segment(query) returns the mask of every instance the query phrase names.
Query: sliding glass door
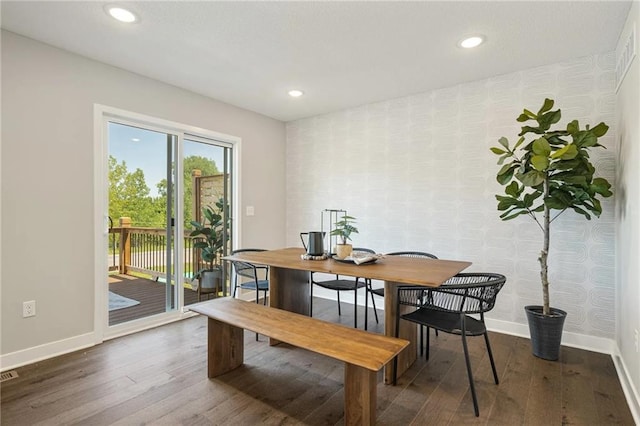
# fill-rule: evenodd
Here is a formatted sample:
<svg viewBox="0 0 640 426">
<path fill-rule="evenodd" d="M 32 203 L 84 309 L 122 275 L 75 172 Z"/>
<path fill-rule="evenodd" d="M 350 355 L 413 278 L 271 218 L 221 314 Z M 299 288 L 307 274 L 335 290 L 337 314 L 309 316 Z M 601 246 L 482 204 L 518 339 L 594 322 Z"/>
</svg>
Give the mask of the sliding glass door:
<svg viewBox="0 0 640 426">
<path fill-rule="evenodd" d="M 111 121 L 108 125 L 109 166 L 108 213 L 110 226 L 108 247 L 110 264 L 108 280 L 109 290 L 108 309 L 110 326 L 174 310 L 177 306 L 177 295 L 174 278 L 175 228 L 174 223 L 175 211 L 174 168 L 178 135 Z"/>
<path fill-rule="evenodd" d="M 107 210 L 109 231 L 105 249 L 108 260 L 108 327 L 120 327 L 127 325 L 127 330 L 155 321 L 163 315 L 181 316 L 183 306 L 202 300 L 227 294 L 229 274 L 220 259 L 231 250 L 233 224 L 231 214 L 233 210 L 233 143 L 203 134 L 198 134 L 170 126 L 166 127 L 125 117 L 104 117 L 104 124 L 108 157 Z M 224 226 L 219 228 L 221 244 L 213 261 L 207 261 L 195 243 L 200 240 L 191 236 L 194 221 L 204 222 L 203 211 L 207 208 L 219 209 Z M 219 285 L 212 289 L 201 285 L 198 273 L 213 266 L 220 269 Z"/>
</svg>

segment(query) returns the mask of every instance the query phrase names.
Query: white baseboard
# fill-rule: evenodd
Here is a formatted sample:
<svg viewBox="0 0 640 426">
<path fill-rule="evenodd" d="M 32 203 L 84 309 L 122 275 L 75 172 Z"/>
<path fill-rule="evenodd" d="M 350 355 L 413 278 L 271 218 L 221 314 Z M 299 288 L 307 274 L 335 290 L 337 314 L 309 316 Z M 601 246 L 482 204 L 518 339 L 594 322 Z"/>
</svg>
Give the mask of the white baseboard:
<svg viewBox="0 0 640 426">
<path fill-rule="evenodd" d="M 61 340 L 44 344 L 30 348 L 9 353 L 0 356 L 0 371 L 5 371 L 23 366 L 89 347 L 94 346 L 95 342 L 95 337 L 93 332 L 84 334 Z"/>
<path fill-rule="evenodd" d="M 619 348 L 616 347 L 615 352 L 612 356 L 613 360 L 621 385 L 634 420 L 637 425 L 640 425 L 640 391 L 635 387 L 633 382 L 630 377 L 628 370 L 624 361 L 619 352 Z"/>
</svg>

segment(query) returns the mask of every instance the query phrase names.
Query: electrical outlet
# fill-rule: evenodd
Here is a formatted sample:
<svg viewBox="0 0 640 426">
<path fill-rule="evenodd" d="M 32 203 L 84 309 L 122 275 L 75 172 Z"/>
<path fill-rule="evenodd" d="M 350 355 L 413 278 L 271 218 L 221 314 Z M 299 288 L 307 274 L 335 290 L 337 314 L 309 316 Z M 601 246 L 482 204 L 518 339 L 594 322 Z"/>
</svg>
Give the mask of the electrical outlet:
<svg viewBox="0 0 640 426">
<path fill-rule="evenodd" d="M 634 335 L 635 349 L 637 353 L 640 352 L 639 341 L 639 333 L 638 329 L 635 329 L 634 331 Z"/>
<path fill-rule="evenodd" d="M 31 300 L 33 301 L 29 301 L 23 302 L 23 318 L 32 317 L 36 315 L 36 304 L 35 300 Z"/>
</svg>

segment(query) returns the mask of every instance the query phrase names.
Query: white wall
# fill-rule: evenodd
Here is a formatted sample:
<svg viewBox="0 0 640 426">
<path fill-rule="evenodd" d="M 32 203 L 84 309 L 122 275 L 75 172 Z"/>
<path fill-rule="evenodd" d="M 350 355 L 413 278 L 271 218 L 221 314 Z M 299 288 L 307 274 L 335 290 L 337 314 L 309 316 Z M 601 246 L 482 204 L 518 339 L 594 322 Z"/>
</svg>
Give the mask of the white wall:
<svg viewBox="0 0 640 426">
<path fill-rule="evenodd" d="M 93 332 L 94 305 L 93 142 L 93 108 L 96 103 L 236 136 L 242 138 L 241 212 L 247 204 L 255 206 L 255 216 L 242 218 L 242 246 L 274 248 L 284 245 L 285 185 L 285 125 L 281 122 L 189 92 L 4 31 L 2 35 L 2 200 L 1 343 L 0 354 L 6 354 Z M 22 301 L 37 300 L 37 317 L 22 319 Z"/>
<path fill-rule="evenodd" d="M 634 330 L 640 331 L 640 250 L 639 246 L 640 232 L 640 154 L 640 58 L 636 56 L 618 92 L 616 105 L 618 118 L 617 133 L 619 148 L 618 156 L 616 214 L 617 218 L 616 230 L 617 240 L 617 274 L 616 278 L 618 323 L 616 340 L 622 360 L 635 390 L 635 398 L 640 404 L 640 355 L 636 350 L 634 343 Z M 634 1 L 620 39 L 618 52 L 636 24 L 636 50 L 640 45 L 640 5 Z M 640 406 L 636 405 L 637 415 L 640 416 Z"/>
<path fill-rule="evenodd" d="M 287 128 L 287 239 L 288 245 L 299 245 L 298 232 L 319 229 L 321 209 L 342 208 L 357 217 L 360 233 L 354 237 L 354 245 L 372 248 L 380 252 L 403 250 L 426 250 L 442 258 L 473 261 L 471 270 L 501 272 L 509 279 L 490 317 L 526 328 L 523 306 L 542 302 L 537 258 L 542 245 L 542 234 L 526 216 L 506 223 L 499 220 L 494 195 L 504 189 L 495 181 L 497 157 L 488 151 L 502 135 L 516 141 L 520 126 L 515 120 L 524 107 L 538 111 L 545 97 L 554 98 L 564 114 L 560 125 L 577 118 L 584 125 L 605 121 L 613 128 L 600 142 L 610 149 L 594 152 L 594 160 L 600 175 L 612 181 L 615 175 L 615 134 L 614 54 L 610 53 L 510 74 L 288 123 Z M 553 224 L 551 245 L 551 304 L 569 312 L 564 333 L 612 344 L 616 327 L 614 256 L 614 202 L 611 198 L 603 203 L 604 211 L 600 219 L 588 222 L 572 212 L 565 213 Z"/>
</svg>

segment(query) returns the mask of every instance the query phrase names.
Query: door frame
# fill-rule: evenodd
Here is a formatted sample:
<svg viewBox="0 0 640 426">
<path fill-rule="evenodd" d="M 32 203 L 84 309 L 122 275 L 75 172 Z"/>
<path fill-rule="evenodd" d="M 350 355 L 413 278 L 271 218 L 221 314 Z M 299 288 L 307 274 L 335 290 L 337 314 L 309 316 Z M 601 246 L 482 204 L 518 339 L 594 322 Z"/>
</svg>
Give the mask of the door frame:
<svg viewBox="0 0 640 426">
<path fill-rule="evenodd" d="M 241 240 L 240 211 L 241 138 L 197 127 L 150 116 L 100 104 L 94 104 L 94 284 L 94 343 L 100 343 L 106 340 L 157 326 L 194 315 L 181 309 L 108 327 L 108 310 L 106 305 L 108 298 L 107 266 L 108 216 L 108 157 L 109 153 L 106 120 L 111 120 L 125 124 L 136 124 L 149 129 L 178 135 L 176 169 L 176 176 L 182 176 L 182 144 L 185 133 L 232 145 L 232 165 L 234 173 L 231 177 L 232 181 L 232 237 L 232 246 L 236 247 Z M 183 194 L 182 182 L 176 182 L 175 201 L 177 215 L 182 216 Z M 183 253 L 183 238 L 175 238 L 174 249 L 176 253 Z M 176 220 L 174 235 L 183 235 L 184 227 L 182 221 Z M 183 294 L 179 293 L 177 300 L 179 308 L 183 305 Z M 177 265 L 173 273 L 182 272 L 182 266 Z"/>
</svg>

